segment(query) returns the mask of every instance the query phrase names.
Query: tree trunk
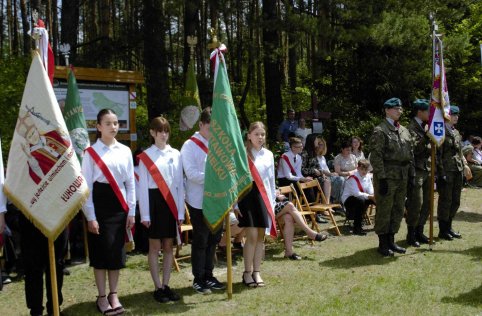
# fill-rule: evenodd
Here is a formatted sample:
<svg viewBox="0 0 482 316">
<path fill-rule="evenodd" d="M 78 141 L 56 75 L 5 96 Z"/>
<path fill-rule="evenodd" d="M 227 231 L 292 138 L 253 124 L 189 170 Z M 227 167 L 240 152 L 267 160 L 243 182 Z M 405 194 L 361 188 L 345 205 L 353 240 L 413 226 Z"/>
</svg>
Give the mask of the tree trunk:
<svg viewBox="0 0 482 316">
<path fill-rule="evenodd" d="M 99 3 L 99 27 L 100 44 L 99 49 L 97 53 L 98 62 L 101 68 L 109 68 L 110 64 L 112 51 L 111 39 L 111 25 L 112 25 L 110 17 L 111 0 L 100 0 Z"/>
<path fill-rule="evenodd" d="M 277 0 L 263 0 L 263 28 L 264 64 L 265 86 L 268 133 L 269 139 L 274 140 L 276 137 L 278 127 L 282 119 L 282 99 L 280 85 L 281 87 L 281 77 L 279 57 L 276 51 L 279 45 L 279 33 L 277 29 L 278 17 L 276 4 Z"/>
<path fill-rule="evenodd" d="M 59 40 L 58 35 L 59 37 L 58 26 L 58 16 L 57 5 L 57 1 L 53 1 L 51 5 L 52 24 L 51 25 L 52 29 L 51 34 L 52 34 L 51 38 L 52 48 L 54 54 L 55 60 L 55 64 L 59 64 L 59 57 L 63 60 L 63 56 L 59 56 L 58 50 Z"/>
<path fill-rule="evenodd" d="M 61 43 L 68 43 L 71 49 L 70 52 L 69 60 L 71 64 L 75 64 L 77 56 L 77 42 L 79 30 L 79 20 L 80 18 L 79 13 L 80 0 L 62 0 L 61 19 Z"/>
<path fill-rule="evenodd" d="M 204 36 L 199 35 L 196 36 L 196 28 L 199 22 L 199 1 L 193 0 L 186 0 L 184 8 L 184 41 L 183 39 L 184 44 L 183 57 L 183 73 L 186 74 L 188 69 L 189 62 L 191 58 L 190 53 L 190 48 L 187 42 L 187 36 L 195 36 L 197 37 L 198 41 L 197 47 L 199 47 L 201 43 L 200 43 L 204 38 Z"/>
<path fill-rule="evenodd" d="M 23 52 L 24 56 L 28 56 L 31 52 L 31 43 L 32 43 L 30 35 L 27 33 L 30 31 L 30 27 L 27 9 L 26 1 L 24 0 L 20 0 L 21 18 L 22 22 L 23 44 Z M 3 21 L 0 21 L 0 22 L 3 26 Z M 1 32 L 2 32 L 3 35 L 3 29 Z M 3 0 L 2 3 L 3 5 Z"/>
<path fill-rule="evenodd" d="M 171 108 L 170 96 L 168 86 L 168 67 L 165 43 L 166 26 L 164 21 L 164 10 L 163 12 L 164 1 L 160 0 L 148 0 L 144 2 L 143 18 L 144 16 L 144 59 L 146 83 L 148 115 L 149 120 L 162 114 L 167 112 Z"/>
</svg>

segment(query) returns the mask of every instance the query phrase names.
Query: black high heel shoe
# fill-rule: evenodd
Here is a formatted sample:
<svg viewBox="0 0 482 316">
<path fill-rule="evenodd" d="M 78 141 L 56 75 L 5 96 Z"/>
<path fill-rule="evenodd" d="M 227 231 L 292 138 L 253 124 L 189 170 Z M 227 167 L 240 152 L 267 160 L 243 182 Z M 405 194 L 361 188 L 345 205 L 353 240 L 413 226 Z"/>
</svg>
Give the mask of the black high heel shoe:
<svg viewBox="0 0 482 316">
<path fill-rule="evenodd" d="M 108 309 L 102 310 L 99 304 L 99 299 L 105 298 L 106 296 L 107 295 L 103 295 L 101 296 L 97 296 L 96 305 L 98 311 L 104 315 L 109 316 L 113 316 L 117 314 L 112 308 L 106 308 Z M 109 302 L 109 307 L 110 307 L 110 303 Z"/>
<path fill-rule="evenodd" d="M 242 275 L 242 283 L 248 287 L 253 288 L 257 287 L 258 285 L 256 281 L 254 281 L 254 277 L 252 282 L 246 282 L 245 278 L 244 277 L 245 274 L 248 274 L 248 276 L 250 272 L 248 271 L 244 271 Z"/>
<path fill-rule="evenodd" d="M 258 273 L 258 277 L 260 273 L 259 271 L 253 271 L 252 277 L 253 279 L 256 283 L 258 287 L 264 287 L 265 285 L 264 281 L 256 281 L 256 278 L 254 276 L 255 273 Z"/>
</svg>

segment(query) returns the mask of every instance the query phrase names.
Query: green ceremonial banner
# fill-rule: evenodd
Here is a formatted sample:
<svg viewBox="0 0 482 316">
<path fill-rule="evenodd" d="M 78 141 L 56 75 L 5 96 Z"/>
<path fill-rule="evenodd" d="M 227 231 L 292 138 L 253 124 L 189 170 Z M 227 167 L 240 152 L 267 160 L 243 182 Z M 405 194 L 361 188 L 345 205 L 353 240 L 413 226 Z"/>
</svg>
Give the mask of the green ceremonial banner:
<svg viewBox="0 0 482 316">
<path fill-rule="evenodd" d="M 182 99 L 182 105 L 185 106 L 193 105 L 199 107 L 201 106 L 198 87 L 196 77 L 193 60 L 191 59 L 188 66 L 188 70 L 186 78 L 185 93 Z"/>
<path fill-rule="evenodd" d="M 72 143 L 74 149 L 79 162 L 82 162 L 82 158 L 85 148 L 89 147 L 90 144 L 84 115 L 79 92 L 75 76 L 72 69 L 69 72 L 67 93 L 65 102 L 65 106 L 63 110 L 63 115 Z"/>
<path fill-rule="evenodd" d="M 204 195 L 202 208 L 205 218 L 214 230 L 222 224 L 223 217 L 246 191 L 250 188 L 252 180 L 248 164 L 246 152 L 233 101 L 226 69 L 222 54 L 216 58 L 223 60 L 217 62 L 215 78 L 210 129 L 209 150 L 205 170 Z"/>
<path fill-rule="evenodd" d="M 181 100 L 183 108 L 181 112 L 180 119 L 180 131 L 186 131 L 192 129 L 195 124 L 199 118 L 200 114 L 200 109 L 201 105 L 195 71 L 194 68 L 194 61 L 192 58 L 189 63 L 188 70 L 186 78 L 185 91 L 184 95 Z"/>
</svg>

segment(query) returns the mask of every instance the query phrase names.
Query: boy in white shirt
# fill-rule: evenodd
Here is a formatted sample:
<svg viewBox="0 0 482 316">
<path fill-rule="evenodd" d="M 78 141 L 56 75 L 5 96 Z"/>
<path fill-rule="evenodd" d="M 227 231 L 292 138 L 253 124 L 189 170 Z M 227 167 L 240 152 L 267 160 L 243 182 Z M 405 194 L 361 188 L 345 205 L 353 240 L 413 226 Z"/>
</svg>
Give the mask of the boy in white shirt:
<svg viewBox="0 0 482 316">
<path fill-rule="evenodd" d="M 346 180 L 342 196 L 342 201 L 344 204 L 347 214 L 347 219 L 354 219 L 354 225 L 353 234 L 362 236 L 367 234 L 362 230 L 362 219 L 369 205 L 375 203 L 374 191 L 371 177 L 367 175 L 370 168 L 370 162 L 365 159 L 360 159 L 358 163 L 357 171 Z"/>
</svg>

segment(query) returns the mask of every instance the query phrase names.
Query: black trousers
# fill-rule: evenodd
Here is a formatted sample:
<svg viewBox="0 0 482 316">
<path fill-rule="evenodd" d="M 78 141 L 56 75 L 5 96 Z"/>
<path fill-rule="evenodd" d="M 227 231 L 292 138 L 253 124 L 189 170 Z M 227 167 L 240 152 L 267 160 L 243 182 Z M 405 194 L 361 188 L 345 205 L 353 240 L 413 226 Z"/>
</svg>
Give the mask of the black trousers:
<svg viewBox="0 0 482 316">
<path fill-rule="evenodd" d="M 53 307 L 50 274 L 48 243 L 48 239 L 22 214 L 19 219 L 21 239 L 20 243 L 25 275 L 25 293 L 27 306 L 30 310 L 30 315 L 42 315 L 43 307 L 43 292 L 44 274 L 47 294 L 47 310 L 48 314 L 53 314 Z M 64 259 L 67 243 L 67 235 L 65 229 L 54 242 L 57 282 L 59 307 L 63 301 L 62 294 Z"/>
<path fill-rule="evenodd" d="M 205 221 L 202 210 L 193 207 L 187 204 L 190 213 L 191 223 L 193 227 L 191 259 L 192 268 L 192 272 L 196 281 L 201 281 L 213 276 L 214 262 L 214 258 L 216 247 L 221 238 L 222 232 L 222 226 L 216 232 L 212 233 L 211 232 Z"/>
<path fill-rule="evenodd" d="M 370 199 L 364 199 L 360 197 L 350 196 L 345 200 L 344 204 L 346 211 L 347 218 L 354 220 L 354 227 L 361 228 L 363 215 L 366 213 L 367 209 L 370 204 L 375 204 Z"/>
</svg>

